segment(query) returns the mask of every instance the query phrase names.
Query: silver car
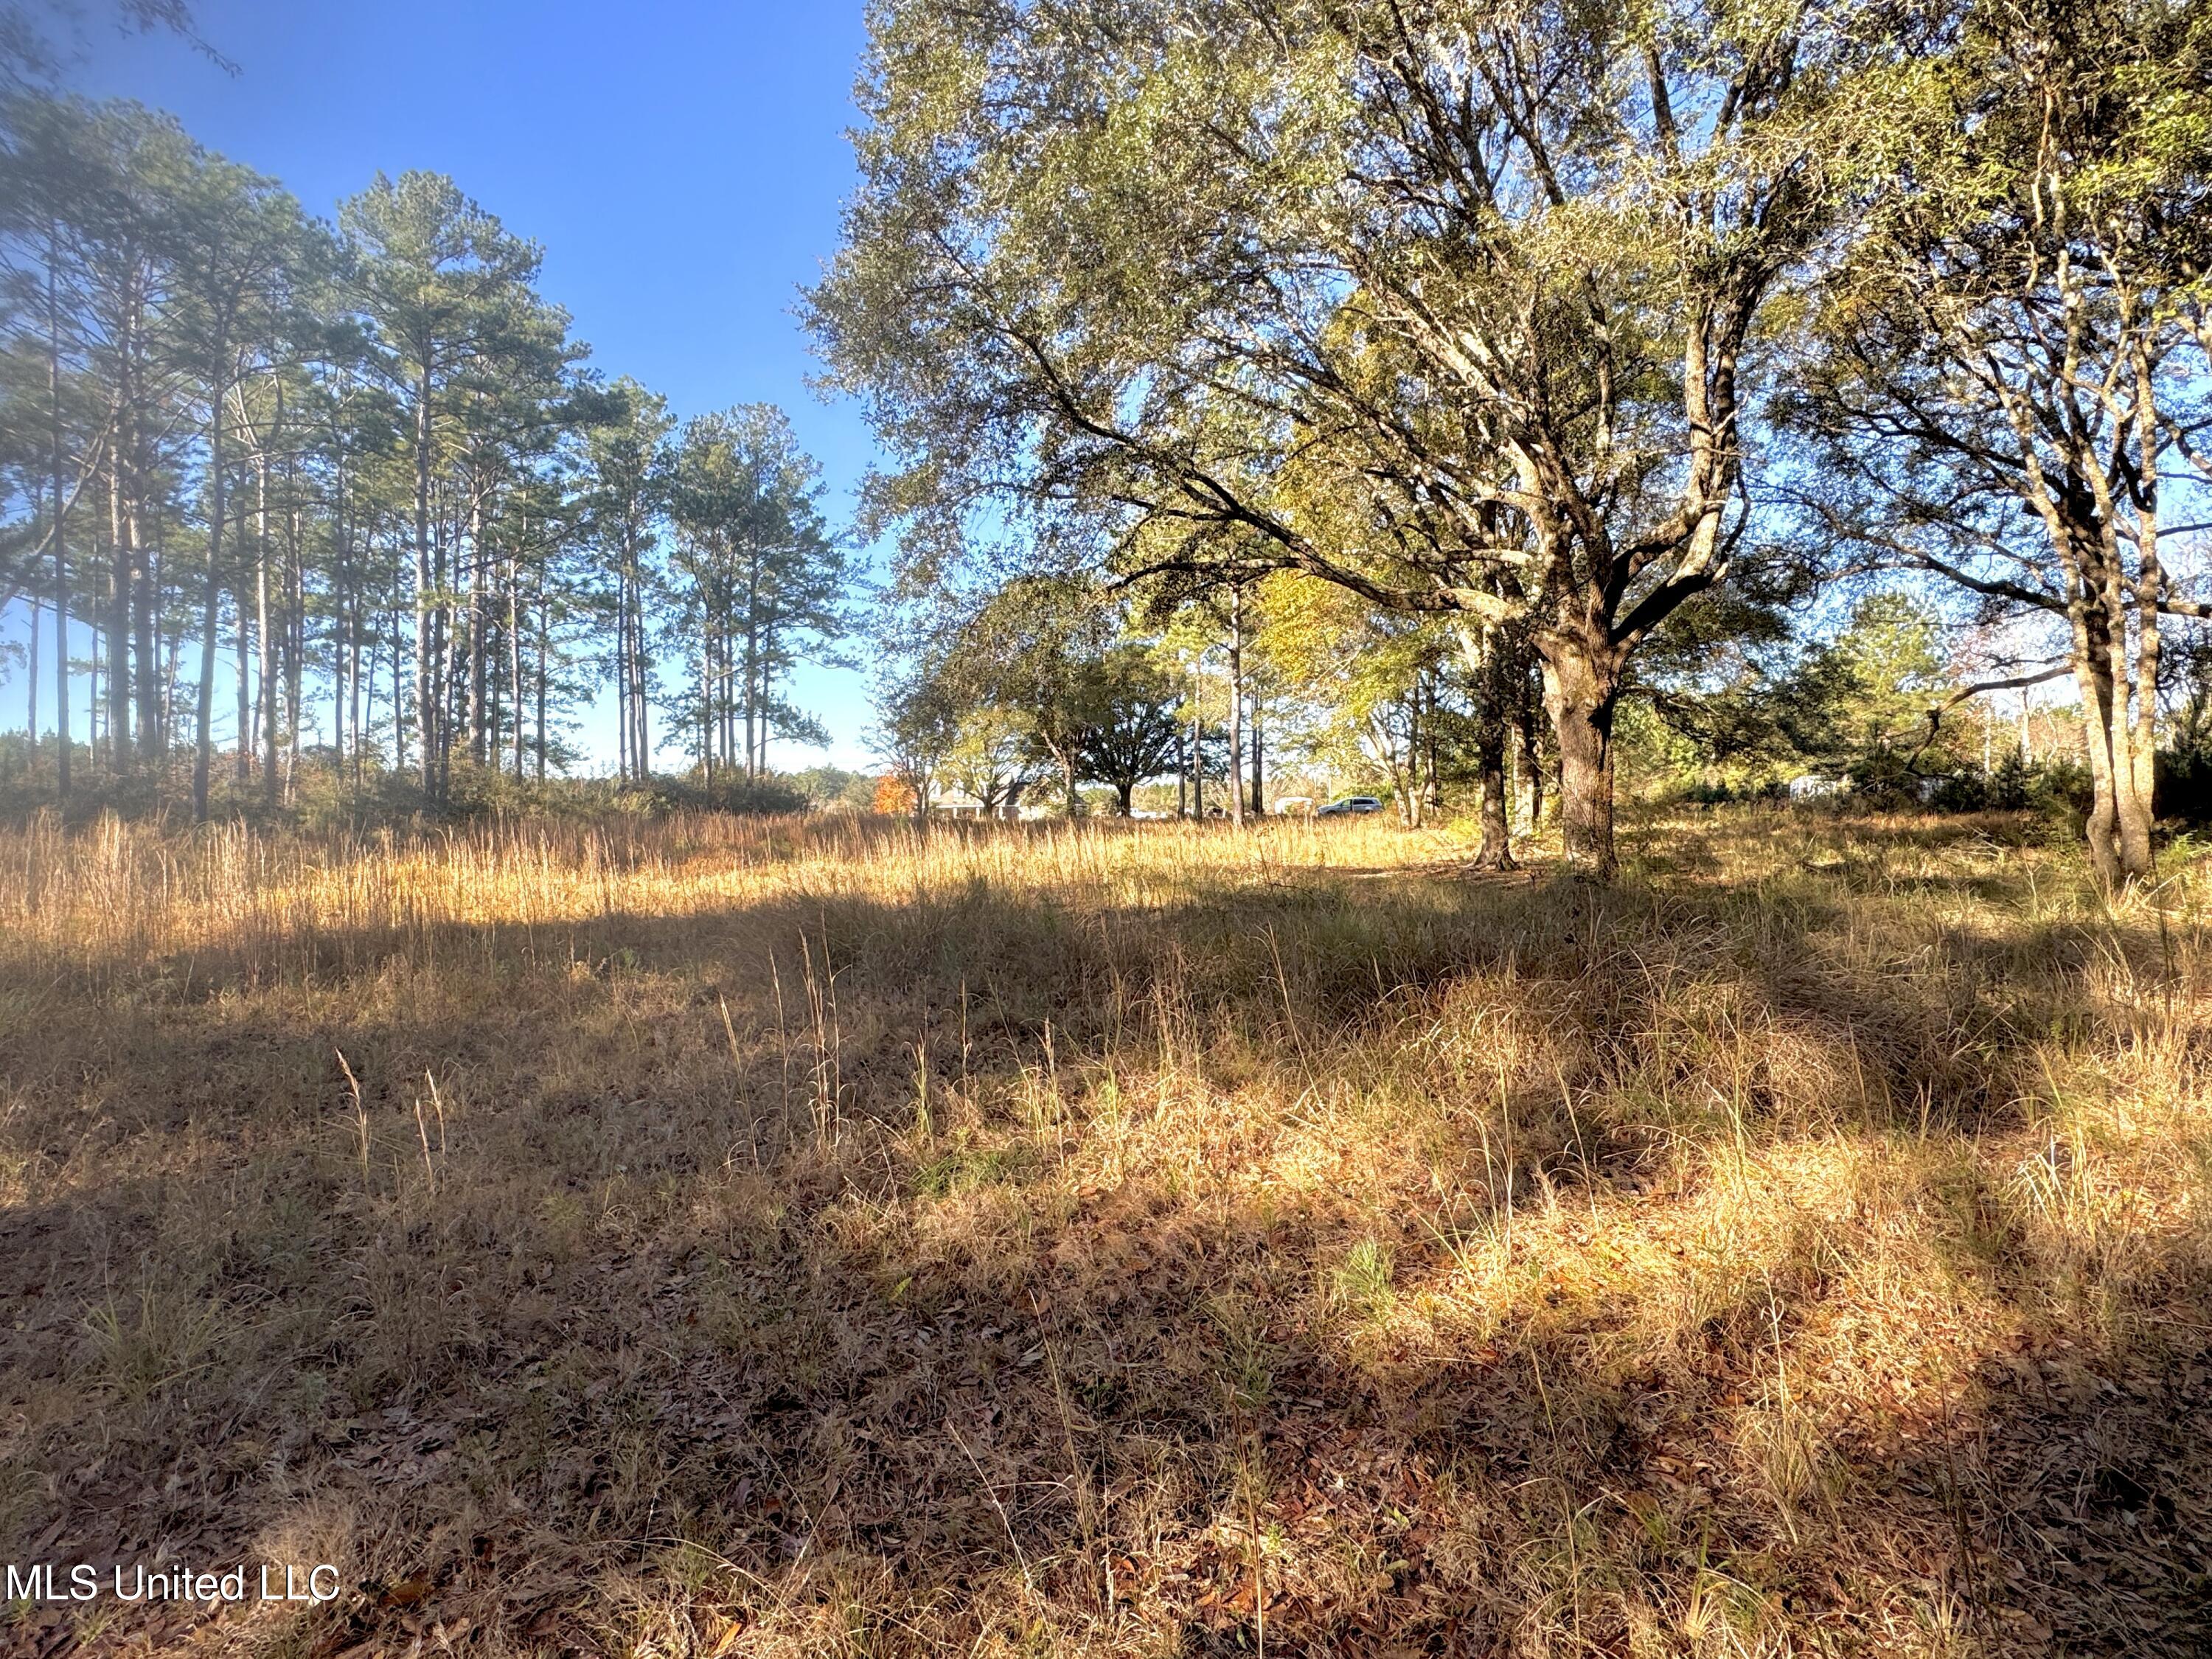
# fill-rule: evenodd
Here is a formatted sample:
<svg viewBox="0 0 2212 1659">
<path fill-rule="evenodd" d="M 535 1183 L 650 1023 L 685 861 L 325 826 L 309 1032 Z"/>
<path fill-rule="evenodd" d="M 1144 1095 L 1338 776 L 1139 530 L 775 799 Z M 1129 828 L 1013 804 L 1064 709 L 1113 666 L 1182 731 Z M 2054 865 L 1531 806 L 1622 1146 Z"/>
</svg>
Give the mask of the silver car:
<svg viewBox="0 0 2212 1659">
<path fill-rule="evenodd" d="M 1383 805 L 1378 799 L 1370 796 L 1358 795 L 1343 798 L 1318 809 L 1317 817 L 1364 815 L 1380 812 Z"/>
</svg>

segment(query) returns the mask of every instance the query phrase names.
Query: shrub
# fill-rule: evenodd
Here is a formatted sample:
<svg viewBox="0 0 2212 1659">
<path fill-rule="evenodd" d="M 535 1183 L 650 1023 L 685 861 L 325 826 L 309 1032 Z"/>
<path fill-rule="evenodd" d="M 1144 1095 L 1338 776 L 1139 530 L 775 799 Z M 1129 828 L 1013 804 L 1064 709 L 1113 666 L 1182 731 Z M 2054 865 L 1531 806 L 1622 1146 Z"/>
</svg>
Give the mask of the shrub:
<svg viewBox="0 0 2212 1659">
<path fill-rule="evenodd" d="M 2093 785 L 2086 763 L 2078 757 L 2069 756 L 2048 758 L 2028 769 L 2027 804 L 2031 809 L 2047 817 L 2069 819 L 2077 831 L 2087 817 L 2092 802 Z"/>
<path fill-rule="evenodd" d="M 1978 766 L 1971 765 L 1939 779 L 1927 802 L 1936 811 L 1966 813 L 1990 810 L 1992 794 L 1992 778 Z"/>
<path fill-rule="evenodd" d="M 650 791 L 655 805 L 660 809 L 716 811 L 744 815 L 799 813 L 808 810 L 810 803 L 805 794 L 782 778 L 769 776 L 751 779 L 733 775 L 705 779 L 695 773 L 682 778 L 656 780 Z"/>
<path fill-rule="evenodd" d="M 2181 732 L 2181 742 L 2157 754 L 2154 803 L 2155 816 L 2193 826 L 2212 824 L 2212 743 L 2205 742 L 2193 722 Z"/>
<path fill-rule="evenodd" d="M 2022 811 L 2031 806 L 2035 775 L 2022 751 L 2014 748 L 1987 775 L 1985 794 L 1987 809 L 1997 811 Z"/>
<path fill-rule="evenodd" d="M 1881 747 L 1869 750 L 1851 763 L 1847 775 L 1852 794 L 1863 805 L 1881 808 L 1921 805 L 1921 776 L 1911 770 L 1904 757 L 1890 748 Z"/>
</svg>

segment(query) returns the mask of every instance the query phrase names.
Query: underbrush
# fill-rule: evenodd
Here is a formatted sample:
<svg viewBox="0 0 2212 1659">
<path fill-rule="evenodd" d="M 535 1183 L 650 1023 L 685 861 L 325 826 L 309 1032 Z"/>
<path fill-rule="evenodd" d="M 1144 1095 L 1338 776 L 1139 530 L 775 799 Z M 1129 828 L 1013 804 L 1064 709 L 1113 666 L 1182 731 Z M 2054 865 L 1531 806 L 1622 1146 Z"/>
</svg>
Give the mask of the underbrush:
<svg viewBox="0 0 2212 1659">
<path fill-rule="evenodd" d="M 866 818 L 505 819 L 410 836 L 35 827 L 0 838 L 0 1251 L 12 1271 L 0 1544 L 7 1559 L 337 1562 L 346 1591 L 320 1609 L 15 1608 L 0 1639 L 273 1653 L 971 1654 L 2201 1654 L 2212 1642 L 2212 1247 L 2203 877 L 2185 846 L 2160 887 L 2112 907 L 2013 820 L 1716 811 L 1636 823 L 1621 883 L 1466 877 L 1458 840 L 1373 823 L 912 827 Z"/>
<path fill-rule="evenodd" d="M 295 833 L 318 836 L 449 830 L 483 819 L 521 817 L 599 820 L 715 811 L 750 816 L 791 814 L 810 805 L 799 780 L 779 775 L 657 775 L 646 783 L 574 776 L 529 777 L 463 761 L 454 763 L 433 792 L 414 769 L 394 769 L 373 760 L 334 764 L 326 750 L 279 769 L 277 787 L 269 788 L 264 774 L 240 775 L 234 754 L 219 754 L 210 780 L 208 817 L 217 823 L 243 823 L 269 834 Z M 13 754 L 0 744 L 0 824 L 28 825 L 50 817 L 87 828 L 111 817 L 177 833 L 191 827 L 192 766 L 188 753 L 118 777 L 80 760 L 65 812 L 58 807 L 52 767 L 26 760 L 18 733 Z"/>
</svg>

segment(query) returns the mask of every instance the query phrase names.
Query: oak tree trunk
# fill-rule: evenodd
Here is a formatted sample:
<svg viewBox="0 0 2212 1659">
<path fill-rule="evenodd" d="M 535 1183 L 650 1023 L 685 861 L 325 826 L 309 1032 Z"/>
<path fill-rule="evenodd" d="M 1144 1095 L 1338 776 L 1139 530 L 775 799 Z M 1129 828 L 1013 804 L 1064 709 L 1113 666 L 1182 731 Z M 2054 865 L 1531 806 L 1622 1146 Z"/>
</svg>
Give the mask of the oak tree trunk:
<svg viewBox="0 0 2212 1659">
<path fill-rule="evenodd" d="M 1611 732 L 1620 684 L 1620 653 L 1611 642 L 1589 637 L 1589 630 L 1547 632 L 1537 641 L 1543 667 L 1546 707 L 1559 750 L 1561 847 L 1569 868 L 1603 879 L 1611 878 L 1617 863 L 1614 842 L 1614 766 Z"/>
</svg>

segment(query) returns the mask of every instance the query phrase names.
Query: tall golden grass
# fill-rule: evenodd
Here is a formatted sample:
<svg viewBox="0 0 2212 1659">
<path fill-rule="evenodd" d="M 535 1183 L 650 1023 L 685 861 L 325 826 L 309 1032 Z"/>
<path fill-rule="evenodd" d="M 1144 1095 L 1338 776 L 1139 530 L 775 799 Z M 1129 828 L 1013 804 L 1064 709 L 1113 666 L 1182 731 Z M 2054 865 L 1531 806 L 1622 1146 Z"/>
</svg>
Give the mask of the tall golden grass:
<svg viewBox="0 0 2212 1659">
<path fill-rule="evenodd" d="M 0 1255 L 8 1279 L 0 1550 L 10 1559 L 336 1562 L 346 1589 L 325 1607 L 12 1607 L 0 1645 L 290 1653 L 951 1654 L 2196 1654 L 2212 1650 L 2212 1114 L 2202 872 L 2182 848 L 2160 886 L 2110 906 L 2022 823 L 1736 812 L 1643 822 L 1619 885 L 1469 874 L 1455 836 L 1366 823 L 914 828 L 883 820 L 507 821 L 435 836 L 347 839 L 37 824 L 0 834 Z"/>
</svg>

